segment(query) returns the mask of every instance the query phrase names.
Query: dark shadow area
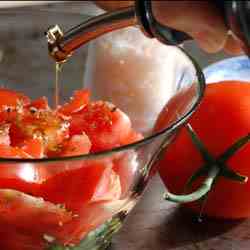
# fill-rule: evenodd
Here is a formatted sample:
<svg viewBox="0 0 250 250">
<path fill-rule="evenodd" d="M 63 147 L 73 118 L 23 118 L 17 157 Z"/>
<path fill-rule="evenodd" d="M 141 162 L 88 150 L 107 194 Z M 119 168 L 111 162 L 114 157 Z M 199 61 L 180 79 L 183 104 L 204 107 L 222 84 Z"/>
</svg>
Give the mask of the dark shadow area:
<svg viewBox="0 0 250 250">
<path fill-rule="evenodd" d="M 232 221 L 228 220 L 222 220 L 203 217 L 201 221 L 199 221 L 198 216 L 183 208 L 179 207 L 174 212 L 168 216 L 167 220 L 162 222 L 162 223 L 157 230 L 156 241 L 160 243 L 158 244 L 168 249 L 179 247 L 185 245 L 192 244 L 207 240 L 211 238 L 219 237 L 230 231 L 234 228 L 241 225 L 242 223 L 246 223 L 246 220 L 236 220 Z"/>
</svg>

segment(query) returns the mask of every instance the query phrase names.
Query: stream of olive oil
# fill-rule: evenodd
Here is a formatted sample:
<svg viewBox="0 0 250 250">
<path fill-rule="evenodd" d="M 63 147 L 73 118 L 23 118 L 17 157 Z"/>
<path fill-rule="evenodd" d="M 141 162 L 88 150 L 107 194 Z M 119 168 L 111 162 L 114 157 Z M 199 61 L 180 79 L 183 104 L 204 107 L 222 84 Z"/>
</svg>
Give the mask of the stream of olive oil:
<svg viewBox="0 0 250 250">
<path fill-rule="evenodd" d="M 62 68 L 63 63 L 57 62 L 56 61 L 55 68 L 55 78 L 54 95 L 54 106 L 56 109 L 60 103 L 60 75 Z"/>
</svg>

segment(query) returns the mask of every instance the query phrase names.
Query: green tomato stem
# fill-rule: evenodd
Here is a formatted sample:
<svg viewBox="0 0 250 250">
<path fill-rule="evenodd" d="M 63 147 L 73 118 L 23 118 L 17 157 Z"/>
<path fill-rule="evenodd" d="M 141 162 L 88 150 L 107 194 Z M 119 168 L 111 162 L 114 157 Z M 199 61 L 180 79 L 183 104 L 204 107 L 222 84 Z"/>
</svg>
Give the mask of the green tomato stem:
<svg viewBox="0 0 250 250">
<path fill-rule="evenodd" d="M 179 203 L 185 203 L 192 202 L 198 200 L 208 193 L 211 189 L 213 183 L 220 170 L 218 166 L 214 165 L 215 166 L 212 166 L 208 173 L 208 174 L 207 178 L 206 178 L 198 189 L 192 193 L 185 195 L 180 195 L 172 194 L 171 192 L 167 191 L 164 198 L 169 201 Z"/>
</svg>

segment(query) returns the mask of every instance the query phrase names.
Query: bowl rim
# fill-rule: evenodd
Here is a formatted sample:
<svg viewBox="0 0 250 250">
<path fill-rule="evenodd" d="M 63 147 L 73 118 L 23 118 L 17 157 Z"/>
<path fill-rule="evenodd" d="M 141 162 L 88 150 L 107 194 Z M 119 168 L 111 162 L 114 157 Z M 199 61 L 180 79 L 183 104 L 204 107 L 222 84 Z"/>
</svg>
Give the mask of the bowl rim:
<svg viewBox="0 0 250 250">
<path fill-rule="evenodd" d="M 144 145 L 149 143 L 160 136 L 165 136 L 166 138 L 176 130 L 182 125 L 183 125 L 196 109 L 200 103 L 204 94 L 206 84 L 204 75 L 202 69 L 196 61 L 186 50 L 179 46 L 175 46 L 190 60 L 194 67 L 196 72 L 197 80 L 198 96 L 195 102 L 189 110 L 181 117 L 164 129 L 158 132 L 152 134 L 139 141 L 126 145 L 116 147 L 112 149 L 88 154 L 73 156 L 62 157 L 40 158 L 33 159 L 33 158 L 29 159 L 19 158 L 0 158 L 0 163 L 46 163 L 61 162 L 65 162 L 81 160 L 86 160 L 99 158 L 114 154 L 115 153 L 132 149 L 136 149 Z"/>
</svg>

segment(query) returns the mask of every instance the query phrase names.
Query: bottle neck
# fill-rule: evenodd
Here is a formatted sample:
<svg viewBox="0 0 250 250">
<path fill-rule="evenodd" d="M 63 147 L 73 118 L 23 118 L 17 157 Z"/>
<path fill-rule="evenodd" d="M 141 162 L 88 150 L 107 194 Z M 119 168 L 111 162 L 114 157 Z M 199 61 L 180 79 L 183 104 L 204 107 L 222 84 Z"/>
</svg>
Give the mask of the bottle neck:
<svg viewBox="0 0 250 250">
<path fill-rule="evenodd" d="M 223 12 L 226 24 L 234 37 L 234 38 L 238 40 L 242 48 L 247 55 L 250 55 L 250 5 L 250 1 L 238 1 L 235 0 L 231 1 L 221 1 L 222 4 L 223 2 L 224 7 Z"/>
</svg>

